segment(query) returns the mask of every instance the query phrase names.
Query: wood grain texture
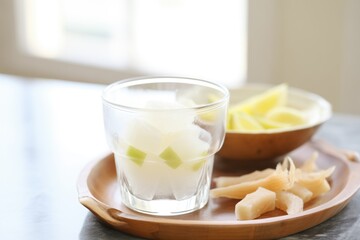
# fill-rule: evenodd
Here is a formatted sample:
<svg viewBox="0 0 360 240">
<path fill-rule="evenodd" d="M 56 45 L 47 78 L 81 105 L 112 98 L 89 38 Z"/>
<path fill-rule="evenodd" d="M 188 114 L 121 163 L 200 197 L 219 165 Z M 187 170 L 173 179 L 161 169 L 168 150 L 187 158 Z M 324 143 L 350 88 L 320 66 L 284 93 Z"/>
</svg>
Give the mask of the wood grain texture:
<svg viewBox="0 0 360 240">
<path fill-rule="evenodd" d="M 266 161 L 286 154 L 307 142 L 316 132 L 321 125 L 320 124 L 306 128 L 295 130 L 280 132 L 268 134 L 264 133 L 253 134 L 249 133 L 236 133 L 228 132 L 226 135 L 223 146 L 218 154 L 222 157 L 236 161 L 243 161 L 247 162 L 252 161 Z"/>
<path fill-rule="evenodd" d="M 330 180 L 332 188 L 328 193 L 311 201 L 305 205 L 304 213 L 289 216 L 278 210 L 266 214 L 255 220 L 241 221 L 235 221 L 234 207 L 237 201 L 226 199 L 210 199 L 208 204 L 201 210 L 188 214 L 171 217 L 156 217 L 135 212 L 127 208 L 122 204 L 116 181 L 116 174 L 112 155 L 91 163 L 83 170 L 79 178 L 78 189 L 80 202 L 104 222 L 116 229 L 129 234 L 150 239 L 222 239 L 226 240 L 237 239 L 266 239 L 283 237 L 312 227 L 332 217 L 345 207 L 360 186 L 360 163 L 350 161 L 342 154 L 333 154 L 334 150 L 324 151 L 332 147 L 318 142 L 310 142 L 290 154 L 293 158 L 296 164 L 300 164 L 310 156 L 312 152 L 316 150 L 320 152 L 318 162 L 320 167 L 324 168 L 335 165 L 336 169 Z M 245 173 L 251 169 L 236 168 L 232 166 L 228 168 L 224 167 L 222 160 L 218 158 L 215 163 L 213 176 L 226 175 L 237 175 Z"/>
</svg>

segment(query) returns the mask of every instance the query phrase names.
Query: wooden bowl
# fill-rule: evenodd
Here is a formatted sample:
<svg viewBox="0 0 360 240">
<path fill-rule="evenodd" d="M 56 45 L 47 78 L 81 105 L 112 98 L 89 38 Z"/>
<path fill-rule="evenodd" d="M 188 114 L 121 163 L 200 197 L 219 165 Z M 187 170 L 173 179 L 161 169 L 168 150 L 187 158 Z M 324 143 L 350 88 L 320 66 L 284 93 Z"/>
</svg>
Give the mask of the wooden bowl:
<svg viewBox="0 0 360 240">
<path fill-rule="evenodd" d="M 306 111 L 311 117 L 307 124 L 285 129 L 279 129 L 251 132 L 245 132 L 227 131 L 223 146 L 217 155 L 222 158 L 239 161 L 263 161 L 272 160 L 282 156 L 297 148 L 310 140 L 319 127 L 331 117 L 331 105 L 323 98 L 315 94 L 302 90 L 294 88 L 289 88 L 287 106 L 295 108 L 302 111 Z M 258 84 L 247 84 L 240 88 L 230 90 L 230 106 L 243 100 L 251 96 L 258 94 L 271 87 L 270 85 Z"/>
</svg>

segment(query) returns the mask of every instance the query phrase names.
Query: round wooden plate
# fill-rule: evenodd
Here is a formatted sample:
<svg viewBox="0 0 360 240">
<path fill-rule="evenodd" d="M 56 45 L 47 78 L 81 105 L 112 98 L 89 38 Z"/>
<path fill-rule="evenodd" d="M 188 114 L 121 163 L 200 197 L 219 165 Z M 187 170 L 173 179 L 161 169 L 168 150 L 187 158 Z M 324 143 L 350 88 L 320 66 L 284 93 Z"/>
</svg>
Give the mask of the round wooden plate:
<svg viewBox="0 0 360 240">
<path fill-rule="evenodd" d="M 222 199 L 210 199 L 208 204 L 202 209 L 192 213 L 171 217 L 156 217 L 135 212 L 122 205 L 118 188 L 113 155 L 108 156 L 87 165 L 81 173 L 78 182 L 79 201 L 99 218 L 114 228 L 133 235 L 150 239 L 220 239 L 225 240 L 238 239 L 266 239 L 283 237 L 306 229 L 316 225 L 332 217 L 345 207 L 360 186 L 360 162 L 350 161 L 343 152 L 323 142 L 317 142 L 311 141 L 289 154 L 297 166 L 309 157 L 315 151 L 319 152 L 318 164 L 321 169 L 336 165 L 336 169 L 330 179 L 331 188 L 330 192 L 307 203 L 302 213 L 293 215 L 286 215 L 278 210 L 268 213 L 255 220 L 239 221 L 235 220 L 234 207 L 238 200 Z M 213 176 L 226 175 L 239 175 L 263 166 L 234 166 L 234 162 L 227 162 L 221 159 L 215 159 Z"/>
</svg>

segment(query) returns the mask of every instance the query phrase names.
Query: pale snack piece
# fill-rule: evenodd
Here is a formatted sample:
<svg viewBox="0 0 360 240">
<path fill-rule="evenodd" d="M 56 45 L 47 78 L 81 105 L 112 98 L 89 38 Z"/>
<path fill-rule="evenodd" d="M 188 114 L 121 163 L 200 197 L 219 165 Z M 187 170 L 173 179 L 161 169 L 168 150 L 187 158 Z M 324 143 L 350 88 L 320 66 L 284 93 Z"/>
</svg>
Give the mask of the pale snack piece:
<svg viewBox="0 0 360 240">
<path fill-rule="evenodd" d="M 335 165 L 327 169 L 318 171 L 309 171 L 311 172 L 304 171 L 300 168 L 296 169 L 296 173 L 295 175 L 296 179 L 295 182 L 305 188 L 312 192 L 312 194 L 311 199 L 316 198 L 316 197 L 329 191 L 330 190 L 330 186 L 327 180 L 327 178 L 331 176 L 335 169 Z M 307 168 L 316 169 L 317 167 L 314 163 L 316 159 L 312 161 L 312 158 L 319 156 L 315 153 L 307 162 L 307 167 L 303 167 L 306 169 L 304 170 L 310 170 Z"/>
<path fill-rule="evenodd" d="M 302 199 L 304 203 L 308 202 L 309 201 L 313 198 L 313 194 L 310 190 L 296 182 L 295 182 L 292 188 L 288 189 L 288 192 L 290 192 L 296 195 Z"/>
<path fill-rule="evenodd" d="M 324 170 L 313 172 L 307 172 L 300 170 L 302 169 L 297 169 L 296 174 L 296 182 L 300 185 L 306 188 L 313 193 L 312 198 L 310 199 L 312 199 L 316 197 L 329 191 L 330 190 L 330 186 L 327 180 L 327 178 L 331 176 L 335 169 L 335 166 L 334 166 Z"/>
<path fill-rule="evenodd" d="M 232 185 L 225 187 L 215 188 L 210 191 L 210 196 L 214 198 L 219 197 L 224 197 L 238 199 L 243 199 L 246 195 L 255 191 L 260 187 L 262 187 L 275 192 L 288 189 L 292 187 L 294 183 L 295 167 L 291 159 L 287 158 L 283 164 L 278 164 L 275 171 L 270 175 L 264 178 L 256 180 L 244 182 L 238 184 Z M 290 170 L 287 170 L 285 166 L 289 164 L 290 166 Z"/>
<path fill-rule="evenodd" d="M 310 183 L 320 179 L 325 179 L 331 176 L 335 169 L 335 166 L 332 166 L 327 169 L 314 172 L 305 172 L 300 169 L 297 169 L 296 172 L 296 181 L 300 182 L 301 183 L 307 183 L 312 184 Z"/>
<path fill-rule="evenodd" d="M 289 156 L 283 162 L 278 164 L 275 169 L 266 169 L 261 171 L 257 171 L 238 177 L 219 177 L 214 180 L 216 184 L 217 188 L 212 189 L 210 192 L 211 197 L 226 197 L 236 199 L 244 199 L 236 205 L 235 212 L 237 219 L 241 220 L 246 219 L 253 219 L 259 216 L 256 211 L 262 212 L 267 206 L 265 202 L 263 206 L 258 206 L 258 202 L 262 203 L 263 196 L 252 197 L 258 189 L 262 188 L 271 191 L 276 192 L 276 208 L 280 209 L 290 214 L 295 214 L 303 211 L 304 205 L 307 202 L 330 190 L 330 185 L 327 180 L 335 170 L 334 166 L 324 170 L 319 170 L 315 162 L 318 157 L 318 153 L 316 152 L 297 169 Z M 250 208 L 256 205 L 259 209 L 253 210 Z"/>
<path fill-rule="evenodd" d="M 300 182 L 299 184 L 305 187 L 314 194 L 312 196 L 311 200 L 329 191 L 331 188 L 327 180 L 325 179 L 318 179 L 313 182 Z"/>
<path fill-rule="evenodd" d="M 211 190 L 210 193 L 211 197 L 215 198 L 218 197 L 224 197 L 236 199 L 242 199 L 248 194 L 254 191 L 260 187 L 266 188 L 273 191 L 278 191 L 288 189 L 289 182 L 287 174 L 279 173 L 277 174 L 273 174 L 263 179 L 256 180 L 233 185 L 225 187 L 217 188 Z"/>
<path fill-rule="evenodd" d="M 281 191 L 276 193 L 276 208 L 277 208 L 284 211 L 289 215 L 299 213 L 303 211 L 303 207 L 304 203 L 302 199 L 296 195 L 290 192 L 285 191 Z"/>
<path fill-rule="evenodd" d="M 273 192 L 261 187 L 259 187 L 254 193 L 247 194 L 245 198 L 236 204 L 235 209 L 235 215 L 238 220 L 249 220 L 254 219 L 258 217 L 267 212 L 271 211 L 275 209 L 275 204 L 276 194 Z"/>
<path fill-rule="evenodd" d="M 304 162 L 303 165 L 298 168 L 305 172 L 313 172 L 318 170 L 318 165 L 317 167 L 316 161 L 318 157 L 318 152 L 314 152 L 309 159 Z"/>
<path fill-rule="evenodd" d="M 228 177 L 226 176 L 222 177 L 218 177 L 214 179 L 215 183 L 216 183 L 216 187 L 224 187 L 249 181 L 252 181 L 261 179 L 267 177 L 273 173 L 274 173 L 275 169 L 271 169 L 270 168 L 260 171 L 255 171 L 251 173 L 247 174 L 237 177 Z"/>
</svg>

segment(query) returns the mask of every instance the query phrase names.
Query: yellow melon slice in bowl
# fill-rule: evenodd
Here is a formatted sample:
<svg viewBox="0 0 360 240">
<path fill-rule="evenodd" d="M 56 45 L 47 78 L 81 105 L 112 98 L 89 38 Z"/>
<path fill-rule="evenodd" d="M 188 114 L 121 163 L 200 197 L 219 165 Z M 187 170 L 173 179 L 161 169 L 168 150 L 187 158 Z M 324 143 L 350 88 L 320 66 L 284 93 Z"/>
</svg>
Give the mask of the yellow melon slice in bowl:
<svg viewBox="0 0 360 240">
<path fill-rule="evenodd" d="M 230 102 L 228 127 L 224 143 L 218 155 L 219 157 L 239 161 L 253 161 L 272 160 L 288 153 L 310 140 L 320 126 L 330 118 L 332 113 L 330 103 L 320 96 L 307 91 L 286 86 L 286 103 L 282 102 L 283 97 L 269 97 L 269 99 L 277 99 L 280 101 L 274 101 L 269 105 L 261 105 L 261 101 L 249 100 L 267 91 L 268 96 L 277 96 L 274 92 L 283 91 L 278 90 L 273 92 L 273 94 L 269 94 L 269 89 L 274 89 L 274 85 L 258 84 L 248 84 L 236 89 L 230 89 Z M 251 117 L 255 119 L 262 125 L 263 129 L 249 131 L 241 130 L 234 130 L 234 117 L 236 112 L 246 111 L 258 112 L 258 115 L 250 114 Z M 279 112 L 271 113 L 270 109 L 276 109 L 280 107 L 285 107 L 285 111 L 275 110 Z M 260 104 L 262 110 L 252 110 Z M 286 108 L 296 109 L 296 114 Z M 307 119 L 305 123 L 300 124 L 303 118 Z M 280 89 L 284 89 L 284 85 L 280 85 Z M 265 99 L 265 97 L 259 97 L 258 99 Z M 294 125 L 295 122 L 299 124 Z"/>
<path fill-rule="evenodd" d="M 245 100 L 240 102 L 233 106 L 229 108 L 229 113 L 238 112 L 245 112 L 252 115 L 259 116 L 263 116 L 270 110 L 275 107 L 284 106 L 287 100 L 288 91 L 288 87 L 285 83 L 277 86 L 270 88 L 259 94 L 253 96 Z"/>
</svg>

